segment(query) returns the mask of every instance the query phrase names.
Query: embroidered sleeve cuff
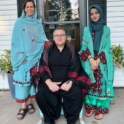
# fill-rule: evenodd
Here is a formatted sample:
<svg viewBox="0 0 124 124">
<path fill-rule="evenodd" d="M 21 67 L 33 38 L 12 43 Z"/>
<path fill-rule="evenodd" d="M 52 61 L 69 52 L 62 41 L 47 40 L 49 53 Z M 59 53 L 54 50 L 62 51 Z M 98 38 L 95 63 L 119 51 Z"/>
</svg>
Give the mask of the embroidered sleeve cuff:
<svg viewBox="0 0 124 124">
<path fill-rule="evenodd" d="M 89 49 L 86 49 L 84 52 L 83 50 L 80 56 L 82 60 L 86 61 L 89 55 L 91 55 Z"/>
<path fill-rule="evenodd" d="M 98 57 L 102 63 L 106 63 L 106 58 L 104 52 L 101 52 L 98 56 Z"/>
</svg>

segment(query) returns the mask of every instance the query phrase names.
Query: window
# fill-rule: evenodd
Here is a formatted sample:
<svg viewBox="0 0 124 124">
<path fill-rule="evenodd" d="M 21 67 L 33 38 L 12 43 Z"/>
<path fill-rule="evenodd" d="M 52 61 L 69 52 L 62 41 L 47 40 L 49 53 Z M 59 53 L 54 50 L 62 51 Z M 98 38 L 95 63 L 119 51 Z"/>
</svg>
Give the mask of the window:
<svg viewBox="0 0 124 124">
<path fill-rule="evenodd" d="M 45 17 L 45 21 L 66 21 L 79 20 L 79 4 L 78 0 L 44 0 L 44 9 L 45 7 L 44 13 Z"/>
</svg>

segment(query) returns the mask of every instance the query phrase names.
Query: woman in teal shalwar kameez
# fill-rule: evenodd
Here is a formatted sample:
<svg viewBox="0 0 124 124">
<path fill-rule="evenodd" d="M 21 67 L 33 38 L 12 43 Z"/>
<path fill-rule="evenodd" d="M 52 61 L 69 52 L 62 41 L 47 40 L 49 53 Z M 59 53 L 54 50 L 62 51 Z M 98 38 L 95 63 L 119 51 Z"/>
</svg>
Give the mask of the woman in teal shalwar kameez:
<svg viewBox="0 0 124 124">
<path fill-rule="evenodd" d="M 26 113 L 33 114 L 35 110 L 32 103 L 31 105 L 31 101 L 33 97 L 34 99 L 35 93 L 32 84 L 31 80 L 31 76 L 36 73 L 38 65 L 39 59 L 41 56 L 44 46 L 44 42 L 47 41 L 46 35 L 45 35 L 42 24 L 41 23 L 37 18 L 37 13 L 35 9 L 35 5 L 33 0 L 26 0 L 24 4 L 24 10 L 22 13 L 21 17 L 16 20 L 14 27 L 12 36 L 11 49 L 11 62 L 13 67 L 14 73 L 13 79 L 14 79 L 13 83 L 15 86 L 15 96 L 16 102 L 20 103 L 21 104 L 21 108 L 18 113 L 17 116 L 18 119 L 23 119 Z"/>
<path fill-rule="evenodd" d="M 109 112 L 110 101 L 113 100 L 114 97 L 113 84 L 112 85 L 113 80 L 114 70 L 113 61 L 111 49 L 110 34 L 110 29 L 106 26 L 104 21 L 103 18 L 103 14 L 101 8 L 97 5 L 93 5 L 89 8 L 90 22 L 89 26 L 85 27 L 84 30 L 82 45 L 81 49 L 80 54 L 82 65 L 89 76 L 92 82 L 89 93 L 86 97 L 85 103 L 86 107 L 86 111 L 85 115 L 89 117 L 90 116 L 95 112 L 95 113 L 94 117 L 97 119 L 102 119 L 104 114 Z"/>
</svg>

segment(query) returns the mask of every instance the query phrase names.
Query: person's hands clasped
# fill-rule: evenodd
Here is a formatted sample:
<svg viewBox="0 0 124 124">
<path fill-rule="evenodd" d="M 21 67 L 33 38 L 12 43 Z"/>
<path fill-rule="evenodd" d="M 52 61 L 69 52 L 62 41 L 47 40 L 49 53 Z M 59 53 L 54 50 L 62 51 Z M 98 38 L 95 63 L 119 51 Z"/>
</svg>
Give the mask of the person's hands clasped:
<svg viewBox="0 0 124 124">
<path fill-rule="evenodd" d="M 57 85 L 61 84 L 61 82 L 53 82 L 49 79 L 47 79 L 46 82 L 47 85 L 52 92 L 55 92 L 59 90 L 61 88 Z"/>
<path fill-rule="evenodd" d="M 97 60 L 95 60 L 92 58 L 89 59 L 91 66 L 91 67 L 92 70 L 96 70 L 98 68 L 98 64 Z"/>
<path fill-rule="evenodd" d="M 99 66 L 100 60 L 98 57 L 96 61 Z"/>
<path fill-rule="evenodd" d="M 60 88 L 60 89 L 65 91 L 69 91 L 69 90 L 72 86 L 72 81 L 68 81 L 70 82 L 66 81 L 68 82 L 63 83 L 61 87 Z"/>
<path fill-rule="evenodd" d="M 96 70 L 98 68 L 100 61 L 100 59 L 98 57 L 97 60 L 95 60 L 92 58 L 89 59 L 91 65 L 91 69 L 94 70 Z"/>
</svg>

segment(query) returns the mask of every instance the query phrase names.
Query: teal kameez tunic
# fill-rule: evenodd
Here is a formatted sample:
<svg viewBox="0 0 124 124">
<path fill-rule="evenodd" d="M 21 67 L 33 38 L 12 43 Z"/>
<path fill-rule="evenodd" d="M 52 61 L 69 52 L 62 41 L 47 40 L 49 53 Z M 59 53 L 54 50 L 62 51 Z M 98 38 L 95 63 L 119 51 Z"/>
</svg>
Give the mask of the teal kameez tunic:
<svg viewBox="0 0 124 124">
<path fill-rule="evenodd" d="M 86 109 L 96 109 L 96 108 L 100 110 L 102 114 L 103 113 L 107 113 L 109 108 L 110 100 L 113 100 L 114 98 L 113 83 L 114 71 L 114 67 L 112 55 L 111 49 L 110 34 L 110 29 L 108 27 L 104 26 L 103 33 L 98 54 L 99 55 L 103 52 L 105 56 L 106 60 L 106 63 L 100 62 L 99 64 L 99 68 L 100 72 L 99 74 L 103 75 L 102 76 L 99 81 L 100 85 L 98 86 L 94 86 L 96 89 L 91 88 L 88 95 L 86 95 L 86 101 L 85 99 Z M 81 50 L 80 52 L 85 51 L 88 49 L 93 59 L 95 57 L 94 52 L 92 37 L 90 31 L 89 27 L 85 27 L 84 29 L 84 33 L 83 38 Z M 90 63 L 88 59 L 85 62 L 82 58 L 81 61 L 82 65 L 86 72 L 89 76 L 91 80 L 92 85 L 91 86 L 95 85 L 97 81 L 97 79 L 94 75 L 95 71 L 93 71 L 90 67 Z M 100 91 L 100 93 L 98 92 L 96 91 Z M 97 89 L 98 88 L 100 89 Z"/>
</svg>

